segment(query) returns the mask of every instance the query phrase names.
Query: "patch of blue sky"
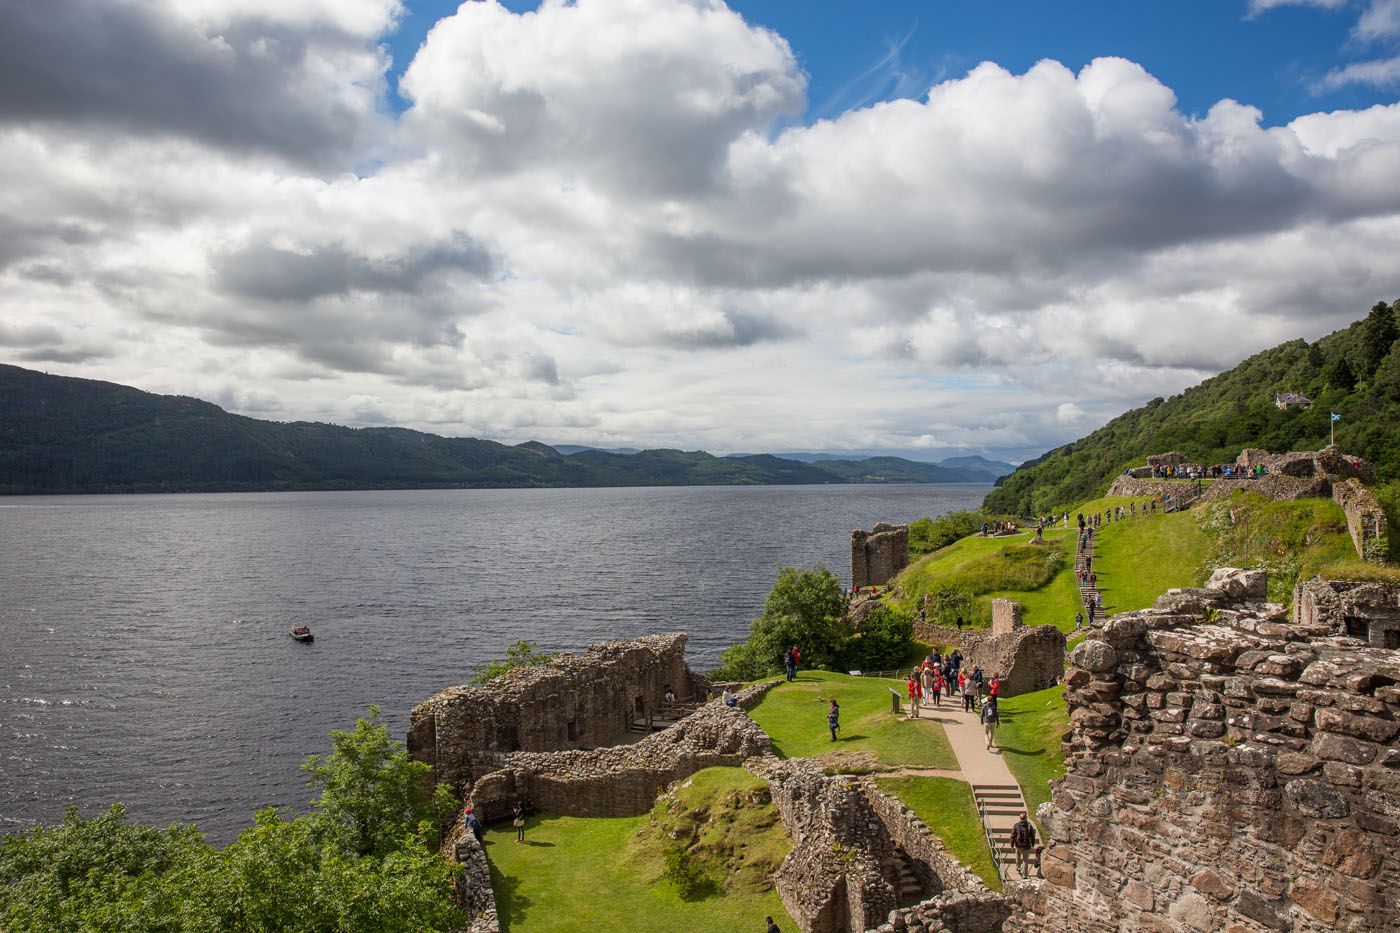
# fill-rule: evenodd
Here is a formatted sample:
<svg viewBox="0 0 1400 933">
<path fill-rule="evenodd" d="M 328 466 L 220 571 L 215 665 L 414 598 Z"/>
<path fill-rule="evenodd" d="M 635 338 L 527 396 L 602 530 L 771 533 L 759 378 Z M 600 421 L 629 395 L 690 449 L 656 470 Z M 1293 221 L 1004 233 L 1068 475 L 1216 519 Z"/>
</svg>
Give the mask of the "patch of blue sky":
<svg viewBox="0 0 1400 933">
<path fill-rule="evenodd" d="M 1117 56 L 1136 61 L 1176 93 L 1181 111 L 1199 116 L 1226 97 L 1261 109 L 1266 125 L 1281 125 L 1300 115 L 1321 110 L 1362 108 L 1395 100 L 1394 89 L 1353 83 L 1337 86 L 1322 83 L 1326 75 L 1350 63 L 1376 57 L 1378 50 L 1356 40 L 1357 1 L 1330 8 L 1308 4 L 1285 4 L 1252 14 L 1248 0 L 1056 0 L 979 0 L 976 4 L 946 0 L 883 0 L 861 3 L 839 0 L 732 0 L 731 5 L 751 23 L 772 29 L 788 41 L 809 82 L 806 123 L 885 100 L 923 97 L 934 83 L 962 76 L 983 60 L 1020 74 L 1048 57 L 1076 71 L 1098 56 Z M 434 23 L 457 10 L 457 0 L 409 0 L 397 30 L 385 40 L 394 58 L 393 79 L 406 68 Z M 518 13 L 536 9 L 538 0 L 506 0 L 502 5 Z M 408 103 L 394 95 L 389 103 L 401 111 Z"/>
</svg>

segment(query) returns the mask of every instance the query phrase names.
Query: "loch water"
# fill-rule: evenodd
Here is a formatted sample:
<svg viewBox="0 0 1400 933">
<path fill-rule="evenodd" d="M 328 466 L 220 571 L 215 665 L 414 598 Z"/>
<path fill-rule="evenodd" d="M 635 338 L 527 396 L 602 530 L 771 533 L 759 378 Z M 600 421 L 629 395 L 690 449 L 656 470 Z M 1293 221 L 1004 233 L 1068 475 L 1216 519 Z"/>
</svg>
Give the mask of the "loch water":
<svg viewBox="0 0 1400 933">
<path fill-rule="evenodd" d="M 328 735 L 377 703 L 393 733 L 402 739 L 412 705 L 469 675 L 521 638 L 551 650 L 578 650 L 593 641 L 678 630 L 690 633 L 688 657 L 696 669 L 713 667 L 725 646 L 743 637 L 780 567 L 825 563 L 848 581 L 850 530 L 977 506 L 990 487 L 969 485 L 836 486 L 394 491 L 0 498 L 0 833 L 57 820 L 74 803 L 90 815 L 118 800 L 141 822 L 195 822 L 217 843 L 227 842 L 264 805 L 304 808 L 312 795 L 298 767 L 307 754 L 328 750 Z M 300 623 L 313 628 L 315 643 L 300 645 L 286 633 Z"/>
</svg>

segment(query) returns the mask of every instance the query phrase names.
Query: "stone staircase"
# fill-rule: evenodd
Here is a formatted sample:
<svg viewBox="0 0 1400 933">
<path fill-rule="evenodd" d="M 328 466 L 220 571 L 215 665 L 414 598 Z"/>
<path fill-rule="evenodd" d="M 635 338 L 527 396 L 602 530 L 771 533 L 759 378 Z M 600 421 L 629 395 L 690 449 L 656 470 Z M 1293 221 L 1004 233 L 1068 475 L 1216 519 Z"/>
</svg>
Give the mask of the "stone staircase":
<svg viewBox="0 0 1400 933">
<path fill-rule="evenodd" d="M 896 847 L 894 855 L 894 882 L 899 906 L 910 906 L 923 901 L 927 893 L 925 887 L 913 869 L 912 859 L 902 848 Z"/>
<path fill-rule="evenodd" d="M 1021 812 L 1026 812 L 1026 806 L 1019 787 L 1015 785 L 972 785 L 973 796 L 999 876 L 1005 880 L 1008 872 L 1015 867 L 1015 854 L 1010 841 L 1011 830 Z M 1032 850 L 1032 863 L 1039 874 L 1039 851 Z"/>
<path fill-rule="evenodd" d="M 1075 570 L 1077 579 L 1081 570 L 1091 567 L 1097 533 L 1089 536 L 1083 549 L 1079 549 L 1077 537 L 1075 541 L 1076 549 Z M 1099 592 L 1096 586 L 1090 584 L 1088 572 L 1079 580 L 1078 585 L 1082 604 L 1085 608 L 1086 622 L 1088 614 L 1088 608 L 1091 604 L 1095 604 L 1099 596 Z"/>
</svg>

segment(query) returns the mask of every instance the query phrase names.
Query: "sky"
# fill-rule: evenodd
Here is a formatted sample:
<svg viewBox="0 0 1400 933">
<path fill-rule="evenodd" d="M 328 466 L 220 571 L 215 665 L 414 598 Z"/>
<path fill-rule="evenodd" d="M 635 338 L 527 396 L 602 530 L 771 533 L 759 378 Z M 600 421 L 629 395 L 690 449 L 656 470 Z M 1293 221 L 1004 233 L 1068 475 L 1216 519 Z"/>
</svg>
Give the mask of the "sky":
<svg viewBox="0 0 1400 933">
<path fill-rule="evenodd" d="M 974 452 L 1017 461 L 1087 433 L 1124 410 L 1178 391 L 1278 342 L 1336 331 L 1400 288 L 1400 0 L 1186 0 L 1134 3 L 619 0 L 500 4 L 381 0 L 0 0 L 0 362 L 207 399 L 251 417 L 404 427 L 497 440 L 726 451 L 889 450 L 930 457 Z"/>
</svg>

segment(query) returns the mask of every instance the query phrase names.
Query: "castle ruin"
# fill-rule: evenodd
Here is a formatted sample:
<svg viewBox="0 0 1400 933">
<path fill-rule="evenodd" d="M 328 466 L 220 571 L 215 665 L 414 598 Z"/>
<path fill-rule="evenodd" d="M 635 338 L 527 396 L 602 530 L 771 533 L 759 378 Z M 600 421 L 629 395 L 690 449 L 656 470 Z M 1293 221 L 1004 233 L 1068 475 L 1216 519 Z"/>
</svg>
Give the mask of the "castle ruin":
<svg viewBox="0 0 1400 933">
<path fill-rule="evenodd" d="M 908 564 L 908 528 L 904 525 L 896 526 L 881 522 L 876 524 L 871 531 L 854 530 L 851 534 L 851 586 L 857 591 L 870 586 L 881 586 L 889 582 Z"/>
</svg>

